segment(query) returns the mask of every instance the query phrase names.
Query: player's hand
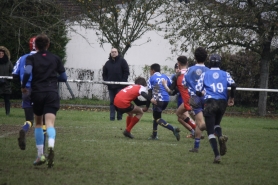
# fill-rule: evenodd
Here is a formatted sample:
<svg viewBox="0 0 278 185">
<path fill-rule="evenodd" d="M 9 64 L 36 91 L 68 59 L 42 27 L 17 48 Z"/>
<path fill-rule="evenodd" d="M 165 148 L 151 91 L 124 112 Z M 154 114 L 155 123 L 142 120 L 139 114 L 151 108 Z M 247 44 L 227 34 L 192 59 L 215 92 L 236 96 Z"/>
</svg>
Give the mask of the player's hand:
<svg viewBox="0 0 278 185">
<path fill-rule="evenodd" d="M 145 107 L 141 109 L 144 111 L 142 112 L 147 112 L 149 110 L 147 109 L 149 108 Z"/>
<path fill-rule="evenodd" d="M 28 89 L 26 88 L 21 88 L 21 92 L 24 94 L 26 94 L 28 91 Z"/>
<path fill-rule="evenodd" d="M 155 99 L 153 98 L 152 97 L 151 102 L 152 104 L 157 105 L 157 103 Z"/>
<path fill-rule="evenodd" d="M 234 98 L 229 98 L 228 101 L 228 106 L 233 106 L 234 104 Z"/>
<path fill-rule="evenodd" d="M 166 80 L 162 78 L 162 80 L 161 81 L 164 86 L 167 86 L 167 80 Z"/>
</svg>

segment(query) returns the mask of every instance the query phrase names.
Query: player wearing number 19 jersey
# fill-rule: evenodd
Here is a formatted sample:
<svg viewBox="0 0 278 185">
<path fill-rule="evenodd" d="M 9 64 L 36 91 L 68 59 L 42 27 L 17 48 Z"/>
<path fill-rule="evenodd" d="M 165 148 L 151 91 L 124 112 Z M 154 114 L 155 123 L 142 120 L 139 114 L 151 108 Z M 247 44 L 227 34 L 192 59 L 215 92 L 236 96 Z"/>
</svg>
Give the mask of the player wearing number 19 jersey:
<svg viewBox="0 0 278 185">
<path fill-rule="evenodd" d="M 234 103 L 234 96 L 236 88 L 236 84 L 228 72 L 220 70 L 221 58 L 218 54 L 213 54 L 209 57 L 211 69 L 203 73 L 200 77 L 195 87 L 196 95 L 201 96 L 203 89 L 205 92 L 204 97 L 205 95 L 204 114 L 207 132 L 210 144 L 213 150 L 215 157 L 213 163 L 220 163 L 220 156 L 224 156 L 227 150 L 226 146 L 226 142 L 228 138 L 226 136 L 222 136 L 222 130 L 220 124 L 222 118 L 225 112 L 227 105 L 227 99 L 228 101 L 228 106 L 232 106 Z M 220 155 L 219 154 L 217 142 L 214 134 L 215 130 L 217 132 L 218 140 L 220 148 Z M 229 85 L 231 88 L 230 96 L 228 100 L 228 89 Z"/>
<path fill-rule="evenodd" d="M 137 122 L 139 122 L 139 121 L 143 114 L 143 110 L 145 113 L 148 109 L 151 102 L 155 104 L 156 104 L 156 101 L 149 96 L 148 97 L 146 85 L 147 86 L 145 78 L 139 77 L 135 79 L 135 83 L 134 85 L 130 85 L 118 92 L 114 100 L 114 105 L 117 110 L 118 111 L 122 113 L 127 113 L 128 115 L 126 119 L 126 128 L 124 132 L 123 131 L 124 136 L 128 137 L 132 139 L 135 137 L 130 133 L 132 128 L 134 127 Z M 139 95 L 142 95 L 147 101 L 146 107 L 143 109 L 137 106 L 134 106 L 131 102 L 136 99 Z M 135 116 L 132 115 L 135 114 Z"/>
</svg>

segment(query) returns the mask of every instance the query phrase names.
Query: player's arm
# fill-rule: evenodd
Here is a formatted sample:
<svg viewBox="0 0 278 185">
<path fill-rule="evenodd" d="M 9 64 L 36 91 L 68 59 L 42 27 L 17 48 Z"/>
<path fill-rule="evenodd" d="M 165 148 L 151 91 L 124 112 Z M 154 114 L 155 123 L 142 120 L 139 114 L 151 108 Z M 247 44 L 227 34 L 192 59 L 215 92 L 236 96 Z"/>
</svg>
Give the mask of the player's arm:
<svg viewBox="0 0 278 185">
<path fill-rule="evenodd" d="M 236 88 L 236 84 L 228 72 L 226 72 L 227 74 L 227 81 L 229 84 L 231 88 L 230 95 L 228 101 L 228 106 L 233 106 L 234 104 L 234 100 Z"/>
<path fill-rule="evenodd" d="M 234 98 L 236 89 L 236 85 L 234 82 L 232 85 L 231 83 L 231 88 L 230 95 L 228 101 L 228 106 L 233 106 L 234 104 Z"/>
<path fill-rule="evenodd" d="M 172 85 L 171 83 L 170 87 L 168 87 L 167 80 L 163 79 L 162 80 L 162 84 L 167 92 L 171 95 L 175 95 L 174 94 L 176 87 L 176 80 L 173 80 Z"/>
<path fill-rule="evenodd" d="M 139 94 L 142 96 L 147 100 L 146 106 L 143 110 L 145 113 L 147 111 L 150 105 L 150 103 L 156 104 L 157 103 L 155 99 L 151 97 L 153 96 L 149 93 L 147 95 L 147 93 L 143 91 Z"/>
<path fill-rule="evenodd" d="M 61 82 L 66 82 L 67 81 L 67 77 L 65 72 L 61 73 L 58 77 L 58 81 Z"/>
<path fill-rule="evenodd" d="M 31 75 L 31 74 L 33 67 L 32 65 L 26 65 L 24 69 L 24 75 L 22 81 L 21 87 L 21 91 L 24 93 L 27 91 L 26 86 L 27 83 Z"/>
</svg>

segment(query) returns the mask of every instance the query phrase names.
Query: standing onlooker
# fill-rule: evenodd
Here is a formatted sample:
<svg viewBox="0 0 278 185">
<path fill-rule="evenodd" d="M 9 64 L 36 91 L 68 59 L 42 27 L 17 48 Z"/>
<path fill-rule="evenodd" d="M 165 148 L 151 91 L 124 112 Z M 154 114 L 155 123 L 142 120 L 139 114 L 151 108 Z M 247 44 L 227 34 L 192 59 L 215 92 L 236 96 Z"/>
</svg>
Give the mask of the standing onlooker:
<svg viewBox="0 0 278 185">
<path fill-rule="evenodd" d="M 227 137 L 222 135 L 222 130 L 220 126 L 220 123 L 224 114 L 226 110 L 227 105 L 230 106 L 234 105 L 234 98 L 236 87 L 236 85 L 229 73 L 222 70 L 220 70 L 221 58 L 218 54 L 212 54 L 209 59 L 210 61 L 210 65 L 211 69 L 203 73 L 200 77 L 195 87 L 196 95 L 201 96 L 204 94 L 205 101 L 203 114 L 204 113 L 206 127 L 209 140 L 211 146 L 213 150 L 215 157 L 213 163 L 220 163 L 220 156 L 226 155 L 225 154 L 227 150 L 226 145 Z M 219 156 L 219 152 L 215 132 L 218 138 L 220 149 L 220 154 Z M 228 99 L 228 87 L 231 87 L 230 96 Z"/>
<path fill-rule="evenodd" d="M 5 47 L 4 46 L 0 46 L 0 76 L 11 76 L 12 70 L 13 70 L 13 66 L 10 60 L 10 54 L 9 50 Z M 10 94 L 12 93 L 11 84 L 10 80 L 3 78 L 1 78 L 0 81 L 0 95 L 3 95 L 5 106 L 6 115 L 9 115 L 10 113 Z"/>
<path fill-rule="evenodd" d="M 43 146 L 44 138 L 42 126 L 43 124 L 43 119 L 44 117 L 47 130 L 46 130 L 48 137 L 48 167 L 51 168 L 54 164 L 54 148 L 56 133 L 54 126 L 56 117 L 56 114 L 60 107 L 60 98 L 58 92 L 58 81 L 66 82 L 67 78 L 63 64 L 59 57 L 47 51 L 50 43 L 49 39 L 46 35 L 42 34 L 36 37 L 35 42 L 35 46 L 38 52 L 34 54 L 27 57 L 21 89 L 23 93 L 27 93 L 26 85 L 32 72 L 32 80 L 31 84 L 32 90 L 31 95 L 31 99 L 33 103 L 33 109 L 35 116 L 35 134 L 36 144 L 38 155 L 37 159 L 32 163 L 35 165 L 40 165 L 46 162 L 46 160 L 43 151 Z M 59 75 L 57 78 L 57 73 Z"/>
<path fill-rule="evenodd" d="M 33 126 L 34 118 L 34 114 L 30 94 L 31 96 L 31 88 L 32 74 L 31 74 L 26 85 L 27 91 L 28 89 L 27 93 L 22 93 L 22 108 L 24 109 L 25 119 L 24 125 L 22 127 L 19 133 L 18 144 L 21 150 L 25 150 L 26 146 L 26 140 L 25 136 L 29 129 Z M 36 53 L 35 42 L 35 38 L 37 37 L 34 37 L 30 38 L 29 43 L 30 53 L 24 55 L 19 58 L 15 65 L 12 73 L 14 82 L 20 81 L 21 85 L 22 84 L 26 59 L 28 56 Z M 46 131 L 45 124 L 44 123 L 43 128 L 44 134 Z M 44 136 L 46 135 L 45 133 Z"/>
<path fill-rule="evenodd" d="M 150 138 L 148 139 L 152 140 L 156 140 L 158 139 L 157 134 L 157 130 L 158 124 L 165 128 L 166 128 L 172 131 L 178 141 L 180 140 L 180 133 L 179 135 L 180 129 L 175 127 L 174 127 L 169 123 L 168 123 L 163 119 L 162 118 L 162 114 L 163 110 L 165 110 L 169 102 L 170 98 L 168 93 L 162 83 L 162 81 L 167 81 L 167 85 L 169 86 L 171 85 L 171 81 L 169 77 L 164 74 L 160 74 L 160 65 L 156 63 L 150 66 L 150 77 L 148 80 L 148 85 L 149 93 L 153 95 L 151 96 L 156 100 L 157 104 L 153 104 L 153 132 Z"/>
<path fill-rule="evenodd" d="M 129 74 L 129 67 L 125 59 L 120 56 L 117 49 L 113 47 L 109 56 L 109 60 L 107 61 L 103 67 L 103 72 L 102 76 L 104 81 L 126 82 L 127 82 Z M 113 103 L 116 95 L 120 90 L 124 88 L 124 85 L 110 84 L 108 87 L 110 102 L 110 120 L 113 121 L 115 120 L 115 107 Z M 117 111 L 117 120 L 122 120 L 122 113 L 119 111 Z"/>
</svg>

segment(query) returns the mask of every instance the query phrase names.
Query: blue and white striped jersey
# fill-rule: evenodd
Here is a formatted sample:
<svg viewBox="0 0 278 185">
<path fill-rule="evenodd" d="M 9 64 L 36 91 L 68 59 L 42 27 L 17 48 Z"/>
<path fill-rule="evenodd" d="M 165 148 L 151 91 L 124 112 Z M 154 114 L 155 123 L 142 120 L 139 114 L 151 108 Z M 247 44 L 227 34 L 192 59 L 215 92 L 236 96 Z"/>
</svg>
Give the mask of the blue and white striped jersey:
<svg viewBox="0 0 278 185">
<path fill-rule="evenodd" d="M 220 68 L 211 68 L 211 69 L 203 73 L 202 74 L 199 79 L 195 88 L 196 91 L 200 91 L 205 90 L 205 99 L 211 98 L 216 99 L 228 99 L 228 90 L 227 88 L 232 85 L 231 84 L 235 83 L 229 73 L 219 69 Z"/>
<path fill-rule="evenodd" d="M 210 69 L 208 68 L 203 64 L 196 64 L 196 65 L 189 67 L 187 71 L 184 76 L 182 83 L 183 85 L 188 87 L 189 94 L 191 95 L 195 95 L 195 87 L 197 83 L 198 80 L 203 72 L 205 72 Z"/>
<path fill-rule="evenodd" d="M 152 91 L 153 98 L 157 100 L 158 101 L 169 101 L 170 99 L 168 92 L 165 89 L 162 83 L 162 79 L 167 80 L 167 85 L 170 86 L 172 82 L 170 78 L 164 74 L 158 73 L 160 72 L 156 72 L 148 79 L 147 83 L 148 85 L 148 89 L 151 89 Z"/>
</svg>

